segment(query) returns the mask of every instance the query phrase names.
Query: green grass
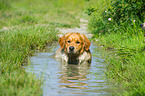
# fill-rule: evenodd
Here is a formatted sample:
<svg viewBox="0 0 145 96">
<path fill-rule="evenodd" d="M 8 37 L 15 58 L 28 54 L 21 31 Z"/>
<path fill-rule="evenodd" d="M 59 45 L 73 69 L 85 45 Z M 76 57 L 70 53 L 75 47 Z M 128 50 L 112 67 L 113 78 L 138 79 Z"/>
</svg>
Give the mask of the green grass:
<svg viewBox="0 0 145 96">
<path fill-rule="evenodd" d="M 94 41 L 98 42 L 98 46 L 103 46 L 104 49 L 108 50 L 106 54 L 105 55 L 105 60 L 108 65 L 107 66 L 107 70 L 106 75 L 107 77 L 110 81 L 114 88 L 113 91 L 114 92 L 113 95 L 128 96 L 144 96 L 145 94 L 145 58 L 144 60 L 145 54 L 145 36 L 144 38 L 145 31 L 140 28 L 140 24 L 138 22 L 132 23 L 134 25 L 132 25 L 126 23 L 122 23 L 119 25 L 115 24 L 113 20 L 109 21 L 107 20 L 106 22 L 103 18 L 102 15 L 97 15 L 99 11 L 100 14 L 106 10 L 105 7 L 103 11 L 100 7 L 100 12 L 98 8 L 98 10 L 90 16 L 89 29 L 94 36 Z M 110 2 L 110 0 L 106 2 L 108 2 L 108 5 L 106 5 L 106 8 L 111 8 L 109 4 Z M 97 6 L 97 2 L 95 8 L 99 7 Z M 104 2 L 103 2 L 104 4 L 106 3 Z M 105 1 L 107 0 L 103 0 Z"/>
<path fill-rule="evenodd" d="M 103 46 L 107 51 L 109 49 L 108 53 L 105 56 L 106 63 L 108 63 L 107 70 L 108 70 L 106 74 L 107 78 L 110 79 L 111 83 L 118 86 L 118 87 L 115 93 L 122 96 L 144 96 L 145 94 L 145 72 L 145 68 L 144 63 L 145 65 L 145 61 L 144 56 L 145 58 L 144 43 L 145 43 L 144 38 L 142 33 L 137 35 L 132 35 L 132 36 L 124 34 L 123 34 L 111 33 L 113 34 L 108 34 L 100 36 L 99 36 L 98 40 L 99 38 L 98 44 L 99 42 L 99 46 Z M 139 30 L 137 31 L 141 32 L 143 31 Z M 137 27 L 137 28 L 141 29 L 138 27 Z M 119 90 L 121 91 L 118 91 Z"/>
<path fill-rule="evenodd" d="M 26 26 L 38 24 L 40 25 L 43 24 L 51 24 L 58 25 L 62 27 L 73 27 L 78 26 L 79 18 L 77 19 L 75 14 L 77 14 L 80 10 L 80 8 L 78 8 L 78 4 L 77 1 L 74 3 L 70 3 L 73 2 L 72 0 L 65 2 L 67 0 L 41 0 L 43 1 L 35 0 L 29 0 L 31 1 L 25 0 L 16 0 L 14 1 L 9 1 L 9 4 L 10 8 L 7 8 L 1 11 L 0 25 L 1 23 L 0 28 L 6 27 L 19 26 Z M 5 1 L 7 0 L 3 0 Z M 81 5 L 80 6 L 81 8 Z"/>
<path fill-rule="evenodd" d="M 44 50 L 48 43 L 52 43 L 52 42 L 57 40 L 59 38 L 57 37 L 58 31 L 54 29 L 58 28 L 56 27 L 64 27 L 68 28 L 73 27 L 79 27 L 79 20 L 82 15 L 83 17 L 82 11 L 86 2 L 85 1 L 73 0 L 19 0 L 1 0 L 0 3 L 0 38 L 1 36 L 0 43 L 0 78 L 1 76 L 0 83 L 0 96 L 31 96 L 42 95 L 43 92 L 42 92 L 41 88 L 43 80 L 42 80 L 34 75 L 35 74 L 25 72 L 25 71 L 22 66 L 23 64 L 27 59 L 27 57 L 32 55 L 35 51 L 36 50 Z"/>
<path fill-rule="evenodd" d="M 139 32 L 138 35 L 120 34 L 115 33 L 103 35 L 99 37 L 99 43 L 101 46 L 103 45 L 105 49 L 114 49 L 108 54 L 112 56 L 106 56 L 106 61 L 108 64 L 108 68 L 107 66 L 108 72 L 106 73 L 107 75 L 107 77 L 111 79 L 112 83 L 113 83 L 116 85 L 121 86 L 122 92 L 121 90 L 119 94 L 117 90 L 117 92 L 119 95 L 128 96 L 137 96 L 135 95 L 143 96 L 145 93 L 145 71 L 145 65 L 144 67 L 145 62 L 144 55 L 145 57 L 144 44 L 144 35 L 140 27 L 136 27 L 138 32 Z"/>
<path fill-rule="evenodd" d="M 12 0 L 0 0 L 0 37 L 1 35 L 0 44 L 0 77 L 1 75 L 0 84 L 0 96 L 25 96 L 42 95 L 41 85 L 43 81 L 38 78 L 33 74 L 25 72 L 25 71 L 22 67 L 22 65 L 27 58 L 33 54 L 35 50 L 44 50 L 47 44 L 58 39 L 57 36 L 58 32 L 54 29 L 57 27 L 69 28 L 72 27 L 79 27 L 79 21 L 80 17 L 88 19 L 84 13 L 88 7 L 96 9 L 96 12 L 92 13 L 88 26 L 90 31 L 94 34 L 94 40 L 98 39 L 98 46 L 102 46 L 106 49 L 112 49 L 109 54 L 105 55 L 106 61 L 108 63 L 106 76 L 110 79 L 111 83 L 114 84 L 116 89 L 114 95 L 131 96 L 145 96 L 145 72 L 144 61 L 145 51 L 143 51 L 145 42 L 143 37 L 144 33 L 139 26 L 134 24 L 130 26 L 127 24 L 122 23 L 121 26 L 117 26 L 113 21 L 109 22 L 103 22 L 102 12 L 106 11 L 106 8 L 111 8 L 110 3 L 112 0 L 66 0 Z M 105 34 L 96 34 L 104 31 L 105 29 Z M 98 32 L 97 30 L 101 30 Z"/>
<path fill-rule="evenodd" d="M 15 95 L 20 96 L 20 95 L 24 96 L 31 95 L 39 95 L 41 94 L 41 90 L 40 88 L 42 81 L 38 79 L 33 75 L 30 73 L 26 73 L 24 69 L 22 68 L 21 67 L 25 60 L 26 60 L 27 56 L 31 55 L 36 50 L 43 50 L 48 43 L 58 39 L 56 38 L 57 33 L 53 27 L 51 26 L 46 27 L 44 26 L 38 26 L 36 27 L 34 26 L 29 28 L 24 28 L 9 30 L 1 32 L 1 38 L 0 43 L 1 41 L 0 48 L 1 52 L 0 54 L 1 60 L 0 58 L 1 63 L 0 64 L 0 68 L 1 72 L 0 73 L 1 77 L 0 82 L 1 87 L 0 94 L 2 96 L 7 96 L 11 95 L 11 96 Z"/>
</svg>

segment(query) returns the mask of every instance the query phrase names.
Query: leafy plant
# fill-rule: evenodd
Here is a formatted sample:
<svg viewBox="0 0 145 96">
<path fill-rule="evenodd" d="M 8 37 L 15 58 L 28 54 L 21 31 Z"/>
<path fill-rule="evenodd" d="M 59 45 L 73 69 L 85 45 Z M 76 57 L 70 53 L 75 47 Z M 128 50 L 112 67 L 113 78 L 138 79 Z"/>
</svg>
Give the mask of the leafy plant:
<svg viewBox="0 0 145 96">
<path fill-rule="evenodd" d="M 132 24 L 132 23 L 133 20 L 137 21 L 139 20 L 143 22 L 145 14 L 145 5 L 144 0 L 116 0 L 111 2 L 111 6 L 108 10 L 107 12 L 103 12 L 102 16 L 107 19 L 111 17 L 116 23 L 120 25 L 120 24 L 125 22 L 126 23 Z"/>
<path fill-rule="evenodd" d="M 88 8 L 86 12 L 85 13 L 90 16 L 92 13 L 97 11 L 97 9 L 93 8 Z"/>
<path fill-rule="evenodd" d="M 92 20 L 89 24 L 89 28 L 92 29 L 91 32 L 98 35 L 112 32 L 117 32 L 118 29 L 125 29 L 126 31 L 127 27 L 132 27 L 138 25 L 139 25 L 139 23 L 144 21 L 145 13 L 145 4 L 143 0 L 112 0 L 110 4 L 110 6 L 106 7 L 106 8 L 102 13 L 101 17 L 99 19 L 97 15 L 93 16 Z M 90 17 L 93 13 L 97 13 L 98 11 L 98 10 L 92 7 L 91 7 L 89 8 L 88 8 L 86 12 L 84 13 L 87 13 Z"/>
</svg>

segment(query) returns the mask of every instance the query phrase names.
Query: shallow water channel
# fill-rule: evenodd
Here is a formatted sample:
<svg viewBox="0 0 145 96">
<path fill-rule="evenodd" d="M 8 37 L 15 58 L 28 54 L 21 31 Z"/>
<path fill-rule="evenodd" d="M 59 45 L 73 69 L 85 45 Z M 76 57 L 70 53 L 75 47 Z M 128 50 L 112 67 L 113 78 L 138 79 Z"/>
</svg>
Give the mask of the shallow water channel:
<svg viewBox="0 0 145 96">
<path fill-rule="evenodd" d="M 65 66 L 58 61 L 53 58 L 53 55 L 55 51 L 59 48 L 59 44 L 57 43 L 53 43 L 52 45 L 47 48 L 46 52 L 39 52 L 35 53 L 32 57 L 29 57 L 30 64 L 28 64 L 25 68 L 27 72 L 31 72 L 36 74 L 36 76 L 40 77 L 41 74 L 44 80 L 43 87 L 42 85 L 43 92 L 43 96 L 111 96 L 111 94 L 109 90 L 109 86 L 105 77 L 104 73 L 106 69 L 105 68 L 106 64 L 104 63 L 104 59 L 99 58 L 100 56 L 97 46 L 93 44 L 91 44 L 90 48 L 92 55 L 92 61 L 91 66 L 85 66 L 81 67 L 77 65 L 73 65 L 69 64 L 70 65 Z"/>
</svg>

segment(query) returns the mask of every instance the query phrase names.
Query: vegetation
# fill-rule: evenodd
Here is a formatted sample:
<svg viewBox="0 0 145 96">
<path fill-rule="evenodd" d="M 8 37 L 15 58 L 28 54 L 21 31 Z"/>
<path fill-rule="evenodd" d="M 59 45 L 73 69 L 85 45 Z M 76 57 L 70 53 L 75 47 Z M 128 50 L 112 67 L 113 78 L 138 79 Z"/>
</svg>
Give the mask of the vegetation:
<svg viewBox="0 0 145 96">
<path fill-rule="evenodd" d="M 55 27 L 74 27 L 78 26 L 79 20 L 75 14 L 80 11 L 79 7 L 83 6 L 84 5 L 80 5 L 80 1 L 76 0 L 68 0 L 35 0 L 0 0 L 0 38 L 1 36 L 0 43 L 0 78 L 1 76 L 0 83 L 0 96 L 25 96 L 42 95 L 41 85 L 42 85 L 43 80 L 37 77 L 33 74 L 25 72 L 25 71 L 22 66 L 24 62 L 30 54 L 31 56 L 35 50 L 43 50 L 47 44 L 52 42 L 53 41 L 57 40 L 57 36 L 58 32 Z M 62 2 L 62 1 L 66 1 L 67 2 Z M 81 4 L 83 4 L 84 0 Z"/>
<path fill-rule="evenodd" d="M 68 28 L 73 27 L 79 27 L 79 22 L 80 16 L 86 18 L 86 15 L 83 14 L 84 12 L 90 16 L 89 26 L 88 24 L 89 29 L 94 35 L 94 39 L 98 44 L 106 49 L 112 49 L 106 56 L 107 65 L 108 63 L 106 76 L 111 80 L 114 85 L 117 85 L 120 91 L 116 90 L 115 94 L 126 96 L 134 95 L 141 96 L 145 96 L 145 70 L 145 58 L 144 60 L 145 52 L 145 42 L 144 31 L 139 27 L 140 23 L 144 21 L 145 12 L 145 4 L 143 0 L 12 0 L 0 0 L 0 37 L 1 35 L 0 44 L 0 96 L 26 96 L 41 95 L 42 93 L 41 87 L 43 80 L 30 73 L 26 73 L 22 66 L 22 65 L 29 55 L 33 54 L 34 50 L 43 50 L 47 44 L 57 39 L 57 33 L 56 27 L 64 27 Z"/>
<path fill-rule="evenodd" d="M 111 49 L 111 52 L 105 57 L 108 64 L 107 68 L 108 70 L 106 74 L 109 80 L 110 78 L 113 84 L 118 86 L 120 91 L 116 90 L 116 94 L 124 96 L 144 96 L 145 94 L 145 70 L 145 58 L 144 60 L 145 54 L 145 39 L 144 34 L 145 32 L 140 28 L 140 24 L 144 21 L 145 8 L 145 4 L 143 0 L 113 0 L 106 0 L 104 1 L 106 2 L 102 1 L 102 4 L 106 4 L 106 8 L 104 5 L 104 8 L 102 12 L 98 11 L 100 10 L 97 5 L 93 7 L 90 7 L 88 11 L 91 19 L 89 23 L 89 29 L 94 35 L 94 40 L 96 40 L 100 46 L 102 46 L 106 49 Z M 90 8 L 92 9 L 94 10 L 90 10 Z M 99 13 L 100 15 L 97 14 Z"/>
</svg>

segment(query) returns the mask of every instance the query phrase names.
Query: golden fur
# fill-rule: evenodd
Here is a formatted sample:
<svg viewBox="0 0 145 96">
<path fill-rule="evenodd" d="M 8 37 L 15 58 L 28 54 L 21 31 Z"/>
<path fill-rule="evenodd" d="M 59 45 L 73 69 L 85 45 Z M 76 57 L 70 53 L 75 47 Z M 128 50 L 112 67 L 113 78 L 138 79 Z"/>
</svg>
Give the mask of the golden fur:
<svg viewBox="0 0 145 96">
<path fill-rule="evenodd" d="M 76 33 L 68 33 L 66 34 L 62 37 L 59 39 L 59 43 L 61 47 L 56 51 L 55 56 L 57 58 L 61 58 L 61 59 L 69 64 L 80 64 L 85 62 L 86 63 L 91 63 L 91 57 L 90 48 L 89 50 L 90 44 L 91 44 L 89 40 L 84 34 Z"/>
</svg>

